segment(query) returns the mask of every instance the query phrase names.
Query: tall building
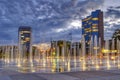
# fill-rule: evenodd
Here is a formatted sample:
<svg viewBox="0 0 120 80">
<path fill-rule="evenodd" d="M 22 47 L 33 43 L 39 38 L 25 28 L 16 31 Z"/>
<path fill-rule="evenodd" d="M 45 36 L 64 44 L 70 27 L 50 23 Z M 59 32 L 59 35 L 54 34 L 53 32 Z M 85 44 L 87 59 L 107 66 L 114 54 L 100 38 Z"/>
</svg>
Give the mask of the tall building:
<svg viewBox="0 0 120 80">
<path fill-rule="evenodd" d="M 97 41 L 98 43 L 101 38 L 101 41 L 100 42 L 102 47 L 101 48 L 103 47 L 104 38 L 104 34 L 103 21 L 103 12 L 100 10 L 95 10 L 97 11 L 93 11 L 90 16 L 85 17 L 87 18 L 82 19 L 82 35 L 84 36 L 86 44 L 86 50 L 87 52 L 85 53 L 89 53 L 90 49 L 89 51 L 91 38 L 92 37 L 93 42 L 92 40 L 94 46 L 95 35 L 97 37 Z"/>
<path fill-rule="evenodd" d="M 23 25 L 21 28 L 20 26 L 18 31 L 19 45 L 19 54 L 20 54 L 22 58 L 29 58 L 30 54 L 32 52 L 31 49 L 32 51 L 31 40 L 31 36 L 32 32 L 31 27 L 25 27 L 27 26 L 24 27 Z"/>
</svg>

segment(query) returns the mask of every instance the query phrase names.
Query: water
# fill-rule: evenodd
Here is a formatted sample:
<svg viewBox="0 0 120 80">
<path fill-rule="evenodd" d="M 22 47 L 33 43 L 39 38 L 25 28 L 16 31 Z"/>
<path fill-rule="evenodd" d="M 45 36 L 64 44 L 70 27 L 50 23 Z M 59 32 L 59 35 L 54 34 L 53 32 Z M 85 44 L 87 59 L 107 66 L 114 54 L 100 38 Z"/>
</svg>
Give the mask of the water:
<svg viewBox="0 0 120 80">
<path fill-rule="evenodd" d="M 117 53 L 118 59 L 117 57 L 118 63 L 117 61 L 118 64 L 118 68 L 120 68 L 120 42 L 117 38 Z"/>
<path fill-rule="evenodd" d="M 112 39 L 112 50 L 114 51 L 115 49 L 115 41 L 116 40 Z M 113 63 L 114 67 L 115 66 L 116 60 L 114 58 Z M 112 56 L 115 57 L 115 53 L 116 52 L 112 52 Z"/>
<path fill-rule="evenodd" d="M 107 39 L 105 43 L 105 48 L 107 51 L 106 52 L 106 56 L 105 54 L 106 58 L 106 65 L 109 70 L 111 66 L 110 63 L 110 54 L 109 53 L 111 52 L 108 52 L 109 48 L 109 41 Z"/>
<path fill-rule="evenodd" d="M 86 70 L 86 55 L 85 57 L 86 49 L 85 47 L 86 45 L 84 36 L 82 36 L 82 42 L 81 46 L 82 44 L 81 50 L 82 48 L 82 59 L 81 63 L 83 70 Z"/>
<path fill-rule="evenodd" d="M 21 52 L 13 46 L 10 46 L 6 45 L 0 49 L 2 49 L 2 57 L 0 61 L 0 67 L 4 69 L 10 69 L 21 72 L 36 72 L 41 73 L 64 72 L 80 71 L 93 70 L 104 70 L 115 69 L 119 69 L 120 67 L 120 42 L 118 39 L 117 42 L 117 56 L 116 58 L 114 54 L 110 55 L 110 51 L 109 53 L 110 47 L 110 43 L 107 39 L 105 42 L 105 46 L 104 48 L 106 51 L 105 55 L 101 58 L 99 58 L 99 56 L 101 52 L 101 41 L 99 37 L 99 42 L 96 36 L 95 36 L 94 41 L 93 43 L 93 39 L 91 36 L 90 47 L 90 53 L 87 57 L 85 54 L 86 54 L 86 47 L 85 49 L 86 43 L 84 37 L 83 35 L 81 42 L 82 43 L 81 48 L 76 48 L 78 44 L 76 44 L 73 50 L 73 55 L 71 55 L 71 49 L 66 48 L 66 44 L 64 41 L 63 45 L 64 45 L 62 48 L 62 54 L 60 57 L 59 49 L 58 45 L 57 48 L 55 52 L 57 53 L 55 57 L 55 55 L 53 55 L 53 51 L 50 51 L 50 53 L 46 52 L 46 51 L 42 53 L 37 49 L 36 48 L 34 56 L 31 54 L 29 57 L 29 59 L 25 59 L 27 58 L 20 56 L 22 55 L 17 52 Z M 112 49 L 116 50 L 115 49 L 113 46 L 115 45 L 113 42 L 115 41 L 112 41 L 112 48 Z M 115 59 L 110 59 L 111 57 L 115 57 Z M 79 55 L 77 55 L 77 52 L 79 52 Z M 66 52 L 68 52 L 67 56 L 66 53 Z M 57 46 L 57 43 L 56 44 Z M 65 51 L 66 50 L 68 51 Z"/>
</svg>

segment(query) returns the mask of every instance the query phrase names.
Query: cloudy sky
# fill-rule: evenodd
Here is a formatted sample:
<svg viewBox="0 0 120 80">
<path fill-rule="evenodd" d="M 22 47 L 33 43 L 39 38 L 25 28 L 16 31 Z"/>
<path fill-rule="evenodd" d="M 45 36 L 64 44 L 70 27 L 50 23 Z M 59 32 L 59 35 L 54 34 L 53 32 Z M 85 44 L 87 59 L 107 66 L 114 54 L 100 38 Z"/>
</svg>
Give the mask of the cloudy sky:
<svg viewBox="0 0 120 80">
<path fill-rule="evenodd" d="M 18 36 L 18 30 L 19 26 L 31 26 L 33 30 L 33 42 L 36 43 L 43 42 L 47 42 L 51 40 L 51 39 L 55 40 L 62 39 L 68 40 L 72 37 L 68 34 L 72 32 L 73 37 L 73 41 L 80 41 L 81 37 L 81 19 L 86 17 L 86 16 L 90 15 L 91 11 L 93 11 L 97 9 L 99 9 L 103 10 L 104 14 L 104 29 L 105 33 L 104 35 L 105 39 L 110 39 L 115 29 L 116 29 L 120 28 L 120 0 L 0 0 L 0 43 L 10 43 L 13 39 L 16 43 L 17 42 Z"/>
</svg>

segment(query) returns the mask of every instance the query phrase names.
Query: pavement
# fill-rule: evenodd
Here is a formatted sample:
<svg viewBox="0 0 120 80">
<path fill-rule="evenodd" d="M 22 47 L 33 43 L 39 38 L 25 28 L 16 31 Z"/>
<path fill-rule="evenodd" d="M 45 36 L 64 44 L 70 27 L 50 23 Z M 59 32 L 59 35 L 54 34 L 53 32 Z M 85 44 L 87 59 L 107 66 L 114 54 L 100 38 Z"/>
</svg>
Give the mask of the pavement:
<svg viewBox="0 0 120 80">
<path fill-rule="evenodd" d="M 109 70 L 101 71 L 84 71 L 72 72 L 56 73 L 20 73 L 15 71 L 9 70 L 0 70 L 0 80 L 120 80 L 120 70 L 111 70 L 107 71 Z"/>
</svg>

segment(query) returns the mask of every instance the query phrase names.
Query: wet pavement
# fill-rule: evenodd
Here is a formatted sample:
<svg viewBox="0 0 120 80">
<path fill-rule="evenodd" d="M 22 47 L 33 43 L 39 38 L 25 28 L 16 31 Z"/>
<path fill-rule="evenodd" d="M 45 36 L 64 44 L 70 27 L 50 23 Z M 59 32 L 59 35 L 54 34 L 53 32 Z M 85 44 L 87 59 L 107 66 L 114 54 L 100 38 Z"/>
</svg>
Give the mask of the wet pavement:
<svg viewBox="0 0 120 80">
<path fill-rule="evenodd" d="M 120 70 L 113 70 L 97 71 L 84 71 L 72 72 L 56 73 L 20 73 L 15 71 L 9 70 L 0 70 L 0 80 L 120 80 Z"/>
</svg>

